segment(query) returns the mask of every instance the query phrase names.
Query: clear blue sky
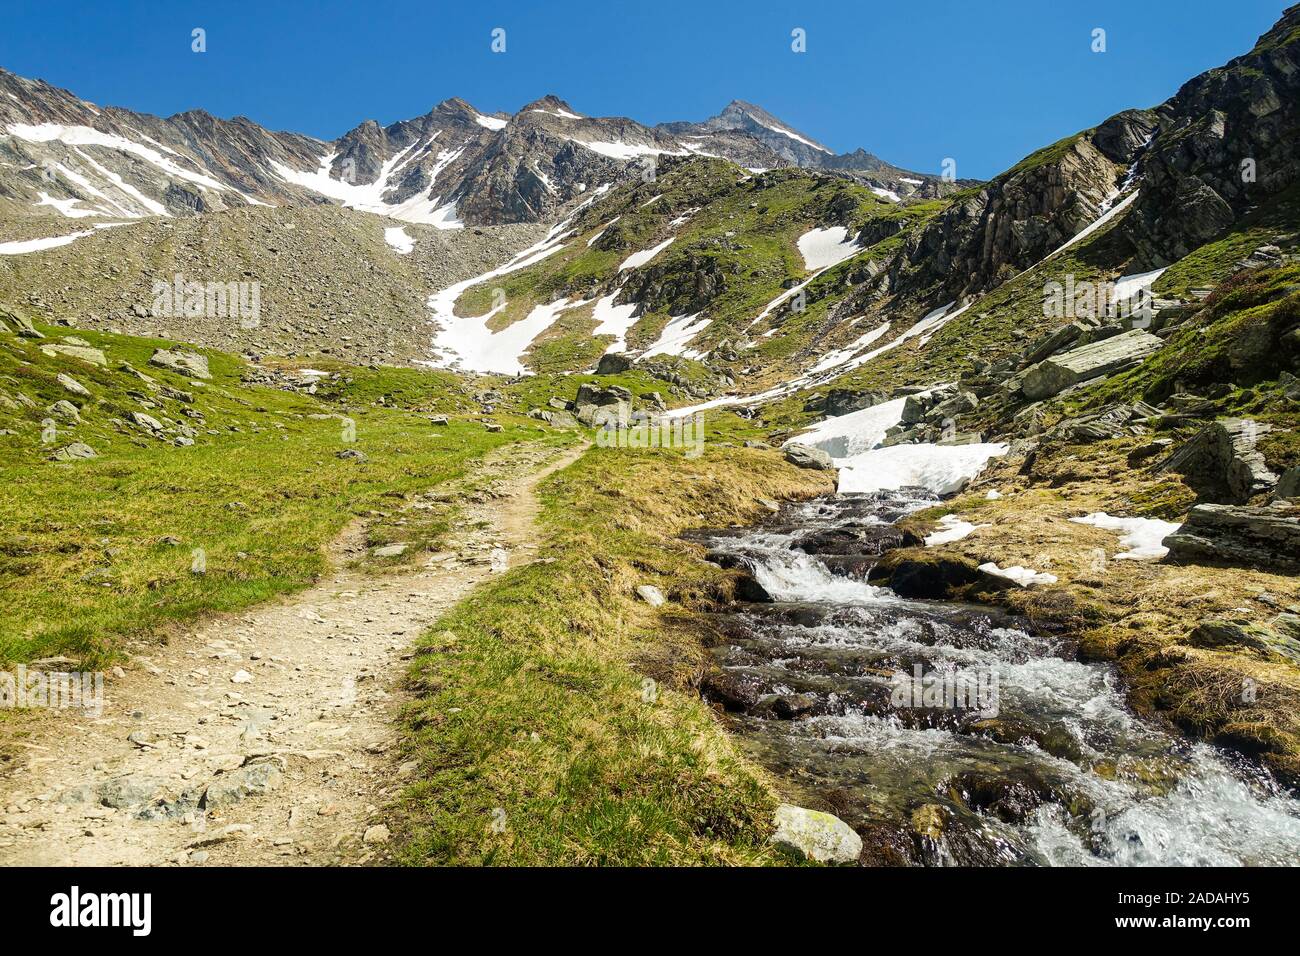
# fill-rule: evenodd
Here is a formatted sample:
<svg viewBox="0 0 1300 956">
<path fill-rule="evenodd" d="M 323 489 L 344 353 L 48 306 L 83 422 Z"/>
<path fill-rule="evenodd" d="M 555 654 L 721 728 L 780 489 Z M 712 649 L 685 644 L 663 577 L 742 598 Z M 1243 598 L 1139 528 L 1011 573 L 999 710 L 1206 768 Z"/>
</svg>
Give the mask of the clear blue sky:
<svg viewBox="0 0 1300 956">
<path fill-rule="evenodd" d="M 246 115 L 264 125 L 332 139 L 370 117 L 385 123 L 422 114 L 445 97 L 462 96 L 483 111 L 510 111 L 551 91 L 590 115 L 625 115 L 645 123 L 706 118 L 734 98 L 751 100 L 840 153 L 861 146 L 898 165 L 937 173 L 944 156 L 958 159 L 958 176 L 989 177 L 1039 147 L 1131 106 L 1156 105 L 1194 75 L 1246 51 L 1288 5 L 1282 0 L 813 0 L 514 0 L 401 0 L 213 3 L 155 0 L 5 0 L 0 37 L 0 66 L 68 88 L 94 102 L 164 115 L 197 107 L 221 116 Z M 492 54 L 490 33 L 497 26 L 506 29 L 506 53 Z M 207 53 L 191 52 L 192 28 L 207 30 Z M 807 53 L 791 52 L 791 30 L 806 30 Z M 1107 53 L 1091 52 L 1092 30 L 1106 29 Z"/>
</svg>

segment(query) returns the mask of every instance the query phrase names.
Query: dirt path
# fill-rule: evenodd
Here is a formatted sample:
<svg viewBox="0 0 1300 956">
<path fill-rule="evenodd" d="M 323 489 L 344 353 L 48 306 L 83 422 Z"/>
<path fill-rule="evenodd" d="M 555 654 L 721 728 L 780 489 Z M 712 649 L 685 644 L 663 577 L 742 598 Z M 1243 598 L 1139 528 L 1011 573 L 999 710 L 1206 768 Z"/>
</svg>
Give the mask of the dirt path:
<svg viewBox="0 0 1300 956">
<path fill-rule="evenodd" d="M 328 580 L 288 598 L 202 627 L 135 660 L 125 675 L 106 684 L 104 713 L 97 719 L 66 713 L 48 716 L 15 746 L 25 754 L 0 782 L 0 865 L 137 865 L 352 864 L 382 860 L 386 849 L 383 811 L 414 768 L 396 763 L 393 717 L 400 703 L 401 679 L 411 644 L 431 622 L 494 572 L 529 560 L 535 541 L 535 484 L 582 453 L 514 445 L 498 452 L 461 486 L 468 492 L 452 546 L 446 552 L 421 558 L 412 570 L 376 575 L 349 563 L 365 555 L 359 523 L 349 528 L 335 544 L 336 571 Z"/>
</svg>

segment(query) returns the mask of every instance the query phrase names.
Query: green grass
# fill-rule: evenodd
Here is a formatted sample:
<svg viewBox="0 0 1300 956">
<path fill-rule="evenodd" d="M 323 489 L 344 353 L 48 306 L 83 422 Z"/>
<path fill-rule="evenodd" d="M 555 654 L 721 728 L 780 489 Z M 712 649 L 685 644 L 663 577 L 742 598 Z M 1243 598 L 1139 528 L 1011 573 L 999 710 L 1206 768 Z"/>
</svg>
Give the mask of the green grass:
<svg viewBox="0 0 1300 956">
<path fill-rule="evenodd" d="M 44 355 L 39 347 L 73 331 L 40 325 L 49 338 L 41 342 L 0 334 L 0 416 L 0 487 L 0 588 L 6 595 L 6 612 L 0 622 L 0 663 L 63 655 L 97 666 L 121 653 L 125 638 L 164 637 L 168 628 L 206 613 L 238 610 L 309 584 L 328 568 L 323 548 L 355 514 L 379 513 L 370 541 L 408 540 L 417 546 L 435 547 L 452 518 L 446 509 L 402 526 L 401 498 L 462 475 L 474 460 L 503 443 L 541 437 L 535 423 L 507 418 L 504 432 L 488 433 L 479 422 L 458 421 L 441 428 L 397 404 L 453 410 L 465 399 L 449 376 L 400 370 L 352 369 L 335 389 L 344 403 L 240 383 L 241 363 L 232 356 L 207 351 L 214 379 L 200 388 L 175 374 L 146 364 L 159 341 L 81 331 L 75 333 L 105 350 L 108 368 Z M 194 447 L 174 447 L 123 421 L 131 409 L 197 426 Z M 60 428 L 53 442 L 41 441 L 46 406 L 62 398 L 81 405 L 81 424 Z M 163 397 L 119 367 L 124 360 L 165 386 L 193 392 L 193 406 Z M 74 440 L 89 443 L 101 457 L 68 463 L 50 461 L 49 450 Z M 54 379 L 58 372 L 68 373 L 93 393 L 90 400 L 68 395 Z M 182 407 L 196 408 L 207 420 L 201 424 L 180 415 Z M 369 460 L 340 459 L 335 453 L 358 448 Z M 36 408 L 9 408 L 21 392 Z M 207 567 L 202 575 L 192 571 L 199 548 Z M 355 441 L 348 441 L 342 415 L 354 422 Z"/>
<path fill-rule="evenodd" d="M 635 586 L 648 582 L 664 588 L 674 609 L 702 606 L 727 589 L 728 575 L 697 560 L 675 537 L 687 526 L 731 523 L 755 514 L 757 497 L 806 495 L 830 488 L 826 478 L 790 468 L 774 453 L 711 449 L 693 461 L 676 452 L 595 449 L 543 486 L 543 561 L 513 570 L 477 592 L 437 623 L 424 639 L 410 676 L 419 700 L 407 712 L 410 749 L 420 768 L 402 803 L 401 859 L 411 864 L 540 865 L 754 864 L 779 862 L 765 843 L 775 799 L 763 777 L 741 758 L 692 687 L 703 655 L 692 628 L 669 626 L 682 611 L 656 612 L 634 598 Z"/>
</svg>

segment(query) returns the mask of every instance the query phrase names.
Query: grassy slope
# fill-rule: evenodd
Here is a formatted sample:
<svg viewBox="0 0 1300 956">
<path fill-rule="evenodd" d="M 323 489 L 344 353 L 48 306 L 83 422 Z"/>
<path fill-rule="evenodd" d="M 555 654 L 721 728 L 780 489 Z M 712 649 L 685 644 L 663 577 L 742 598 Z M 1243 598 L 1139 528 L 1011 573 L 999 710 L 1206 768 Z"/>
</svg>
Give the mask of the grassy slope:
<svg viewBox="0 0 1300 956">
<path fill-rule="evenodd" d="M 576 223 L 577 235 L 561 251 L 528 268 L 467 290 L 457 303 L 458 315 L 480 315 L 491 309 L 495 289 L 504 290 L 507 306 L 490 323 L 497 330 L 526 317 L 533 307 L 567 297 L 572 301 L 590 299 L 616 279 L 619 264 L 634 252 L 654 247 L 672 234 L 677 238 L 647 266 L 682 279 L 708 269 L 725 276 L 725 287 L 701 315 L 713 321 L 699 339 L 700 347 L 737 335 L 787 285 L 808 275 L 794 241 L 813 226 L 845 221 L 852 232 L 872 217 L 901 217 L 910 222 L 943 203 L 921 203 L 904 213 L 858 185 L 789 169 L 753 177 L 726 161 L 697 158 L 668 168 L 654 182 L 619 191 L 588 209 Z M 529 361 L 539 371 L 556 372 L 589 366 L 612 339 L 592 339 L 591 305 L 565 312 L 536 342 Z M 631 348 L 652 344 L 670 315 L 662 303 L 650 303 L 627 337 Z M 587 245 L 615 216 L 606 236 Z M 675 227 L 670 222 L 685 215 L 686 221 Z"/>
<path fill-rule="evenodd" d="M 786 466 L 772 453 L 711 448 L 693 461 L 676 452 L 593 449 L 544 488 L 544 560 L 512 571 L 459 606 L 432 628 L 411 671 L 419 700 L 406 717 L 421 780 L 405 798 L 404 859 L 418 864 L 652 864 L 769 863 L 776 859 L 765 843 L 775 799 L 761 775 L 742 760 L 692 686 L 703 654 L 687 630 L 661 626 L 672 607 L 696 608 L 728 590 L 729 576 L 695 559 L 675 536 L 687 527 L 742 521 L 758 512 L 758 496 L 802 496 L 830 490 L 827 477 Z M 671 600 L 662 613 L 635 599 L 634 588 L 643 582 L 662 585 Z"/>
<path fill-rule="evenodd" d="M 101 664 L 121 651 L 123 638 L 144 635 L 204 612 L 235 610 L 307 584 L 328 567 L 322 548 L 354 515 L 375 509 L 391 516 L 406 493 L 423 490 L 462 473 L 468 462 L 504 442 L 539 437 L 536 428 L 518 421 L 500 433 L 487 433 L 479 423 L 459 421 L 439 430 L 401 405 L 453 412 L 466 402 L 453 378 L 405 370 L 352 369 L 344 381 L 328 385 L 329 401 L 270 388 L 242 385 L 239 359 L 208 351 L 214 379 L 203 388 L 146 363 L 158 341 L 82 331 L 76 334 L 105 350 L 108 368 L 44 355 L 40 348 L 70 331 L 40 325 L 50 338 L 42 342 L 0 333 L 0 393 L 29 397 L 36 408 L 0 408 L 0 453 L 0 588 L 6 593 L 6 612 L 0 624 L 0 663 L 63 655 Z M 194 406 L 206 416 L 193 447 L 172 447 L 131 425 L 113 423 L 133 410 L 179 421 L 182 403 L 163 398 L 119 367 L 125 360 L 163 384 L 195 393 Z M 380 516 L 371 531 L 372 543 L 398 538 L 431 545 L 450 516 L 434 513 L 423 525 L 399 527 Z M 82 424 L 65 428 L 47 446 L 40 439 L 47 406 L 62 398 L 81 405 Z M 75 440 L 89 443 L 102 457 L 67 464 L 47 460 L 50 449 Z M 87 401 L 68 394 L 54 380 L 58 372 L 68 373 L 93 393 Z M 344 442 L 340 411 L 356 421 L 356 443 Z M 192 574 L 193 550 L 205 552 L 206 574 Z M 365 462 L 336 458 L 343 449 L 358 448 L 369 457 Z M 179 546 L 160 543 L 166 535 L 179 539 Z M 147 410 L 130 391 L 155 404 Z"/>
</svg>

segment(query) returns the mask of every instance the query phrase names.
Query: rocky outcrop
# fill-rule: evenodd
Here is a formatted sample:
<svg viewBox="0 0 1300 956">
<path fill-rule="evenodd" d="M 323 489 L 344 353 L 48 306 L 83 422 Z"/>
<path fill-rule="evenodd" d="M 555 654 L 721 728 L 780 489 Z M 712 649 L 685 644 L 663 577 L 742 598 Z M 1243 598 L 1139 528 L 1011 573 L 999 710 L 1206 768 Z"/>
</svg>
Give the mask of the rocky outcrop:
<svg viewBox="0 0 1300 956">
<path fill-rule="evenodd" d="M 1112 374 L 1135 366 L 1165 345 L 1162 339 L 1140 330 L 1133 330 L 1113 337 L 1052 356 L 1027 370 L 1023 378 L 1021 388 L 1026 397 L 1035 400 L 1050 397 L 1076 384 Z"/>
<path fill-rule="evenodd" d="M 1281 500 L 1266 507 L 1246 507 L 1216 504 L 1198 505 L 1192 509 L 1183 525 L 1162 542 L 1169 550 L 1168 560 L 1177 562 L 1222 564 L 1275 569 L 1300 569 L 1300 505 Z"/>
<path fill-rule="evenodd" d="M 1157 471 L 1173 471 L 1184 475 L 1188 484 L 1202 497 L 1211 501 L 1241 504 L 1274 486 L 1278 481 L 1278 476 L 1269 470 L 1262 454 L 1257 447 L 1258 438 L 1271 431 L 1270 426 L 1247 419 L 1224 419 L 1210 424 L 1165 459 L 1158 467 Z"/>
<path fill-rule="evenodd" d="M 1252 206 L 1257 206 L 1300 180 L 1300 157 L 1295 148 L 1295 134 L 1300 122 L 1300 6 L 1292 6 L 1249 53 L 1189 81 L 1157 111 L 1159 131 L 1140 161 L 1141 195 L 1122 227 L 1125 235 L 1153 262 L 1172 262 L 1214 238 Z"/>
<path fill-rule="evenodd" d="M 1191 646 L 1210 649 L 1246 649 L 1268 656 L 1279 656 L 1300 665 L 1300 617 L 1292 613 L 1283 613 L 1267 624 L 1245 620 L 1214 620 L 1202 622 L 1189 636 L 1186 642 Z"/>
<path fill-rule="evenodd" d="M 833 460 L 829 454 L 821 449 L 796 443 L 785 446 L 784 455 L 786 461 L 800 468 L 819 470 L 834 470 Z"/>
<path fill-rule="evenodd" d="M 1132 109 L 1111 118 L 1100 126 L 1040 150 L 981 188 L 952 204 L 906 246 L 903 254 L 887 269 L 888 283 L 894 292 L 921 290 L 940 282 L 946 298 L 955 299 L 988 289 L 1036 263 L 1099 218 L 1121 177 L 1157 124 L 1152 112 Z"/>
</svg>

